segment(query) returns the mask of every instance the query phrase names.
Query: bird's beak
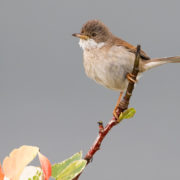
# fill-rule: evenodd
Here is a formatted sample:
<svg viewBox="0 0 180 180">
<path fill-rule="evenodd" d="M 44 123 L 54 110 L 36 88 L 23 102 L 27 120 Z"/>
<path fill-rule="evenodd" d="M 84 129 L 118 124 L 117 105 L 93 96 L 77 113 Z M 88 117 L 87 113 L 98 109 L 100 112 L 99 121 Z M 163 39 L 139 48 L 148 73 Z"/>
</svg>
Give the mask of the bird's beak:
<svg viewBox="0 0 180 180">
<path fill-rule="evenodd" d="M 72 36 L 77 37 L 84 40 L 88 40 L 89 38 L 89 37 L 80 33 L 75 33 L 73 34 L 72 35 Z"/>
</svg>

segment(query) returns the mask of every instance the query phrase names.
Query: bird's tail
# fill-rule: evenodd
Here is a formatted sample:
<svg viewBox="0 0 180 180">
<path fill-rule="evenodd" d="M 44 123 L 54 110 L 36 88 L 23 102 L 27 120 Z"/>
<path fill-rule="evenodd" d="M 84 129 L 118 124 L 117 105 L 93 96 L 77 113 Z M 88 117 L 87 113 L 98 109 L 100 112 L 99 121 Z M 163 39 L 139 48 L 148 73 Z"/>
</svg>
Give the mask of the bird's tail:
<svg viewBox="0 0 180 180">
<path fill-rule="evenodd" d="M 160 58 L 151 59 L 143 62 L 145 63 L 144 65 L 144 69 L 145 71 L 158 66 L 163 64 L 172 63 L 180 63 L 180 56 L 176 56 L 172 57 L 168 57 Z"/>
</svg>

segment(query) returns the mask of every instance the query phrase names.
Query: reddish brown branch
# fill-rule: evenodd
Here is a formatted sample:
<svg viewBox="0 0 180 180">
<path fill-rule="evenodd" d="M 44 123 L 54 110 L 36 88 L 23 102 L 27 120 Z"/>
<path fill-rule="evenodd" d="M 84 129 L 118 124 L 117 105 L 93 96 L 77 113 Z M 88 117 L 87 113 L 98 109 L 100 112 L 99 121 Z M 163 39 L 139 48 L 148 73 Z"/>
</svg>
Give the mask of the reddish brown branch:
<svg viewBox="0 0 180 180">
<path fill-rule="evenodd" d="M 105 128 L 102 129 L 99 124 L 99 134 L 96 139 L 92 146 L 86 155 L 84 159 L 88 161 L 86 162 L 89 163 L 93 156 L 96 152 L 97 151 L 99 150 L 102 142 L 105 137 L 111 129 L 111 128 L 117 124 L 117 120 L 113 117 L 111 121 L 107 124 Z"/>
<path fill-rule="evenodd" d="M 106 126 L 104 129 L 103 124 L 102 122 L 98 122 L 99 126 L 99 134 L 87 154 L 86 154 L 84 159 L 87 160 L 87 164 L 89 164 L 89 163 L 93 157 L 96 152 L 100 149 L 101 144 L 103 140 L 112 128 L 120 122 L 118 121 L 114 116 Z M 138 45 L 137 48 L 135 60 L 133 69 L 132 73 L 132 77 L 135 81 L 134 82 L 132 81 L 129 82 L 125 95 L 119 105 L 118 111 L 117 113 L 118 117 L 122 112 L 128 108 L 128 106 L 134 87 L 135 82 L 139 71 L 139 67 L 140 51 L 140 45 Z M 81 174 L 78 175 L 78 176 L 73 179 L 74 180 L 78 180 L 78 179 Z"/>
</svg>

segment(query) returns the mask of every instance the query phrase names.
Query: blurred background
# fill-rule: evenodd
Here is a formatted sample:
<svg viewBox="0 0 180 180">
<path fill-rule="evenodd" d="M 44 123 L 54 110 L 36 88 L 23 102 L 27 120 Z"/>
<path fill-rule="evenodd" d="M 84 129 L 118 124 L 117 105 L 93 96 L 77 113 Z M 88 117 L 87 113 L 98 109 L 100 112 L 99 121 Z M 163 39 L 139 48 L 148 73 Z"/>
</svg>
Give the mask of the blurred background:
<svg viewBox="0 0 180 180">
<path fill-rule="evenodd" d="M 180 40 L 179 36 L 180 28 L 179 18 L 180 14 L 179 9 L 180 1 L 176 0 L 169 1 L 157 0 L 148 1 L 144 0 L 120 0 L 103 1 L 89 0 L 78 0 L 74 1 L 64 0 L 15 0 L 0 0 L 0 7 L 0 135 L 1 139 L 0 154 L 1 163 L 11 150 L 24 144 L 39 146 L 42 153 L 46 155 L 52 163 L 59 162 L 81 150 L 86 153 L 96 137 L 98 132 L 97 121 L 101 120 L 106 124 L 112 116 L 112 112 L 119 94 L 96 84 L 85 76 L 82 61 L 82 51 L 79 47 L 77 39 L 70 35 L 79 31 L 81 27 L 87 20 L 98 19 L 104 22 L 114 34 L 135 45 L 140 44 L 150 57 L 159 57 L 180 55 Z M 93 161 L 85 170 L 80 179 L 103 179 L 107 180 L 111 179 L 136 180 L 144 179 L 148 180 L 157 179 L 167 180 L 172 179 L 179 179 L 180 159 L 180 112 L 180 80 L 180 64 L 168 64 L 149 71 L 141 78 L 134 92 L 130 106 L 135 108 L 137 112 L 133 119 L 125 120 L 111 131 L 103 142 L 101 149 L 94 157 Z"/>
</svg>

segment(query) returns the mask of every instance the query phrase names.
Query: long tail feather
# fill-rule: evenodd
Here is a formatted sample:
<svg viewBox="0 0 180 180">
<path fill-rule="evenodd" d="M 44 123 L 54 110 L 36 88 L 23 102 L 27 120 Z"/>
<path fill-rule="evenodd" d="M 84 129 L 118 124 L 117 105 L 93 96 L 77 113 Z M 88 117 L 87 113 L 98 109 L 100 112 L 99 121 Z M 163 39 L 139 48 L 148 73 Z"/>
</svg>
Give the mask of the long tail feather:
<svg viewBox="0 0 180 180">
<path fill-rule="evenodd" d="M 158 66 L 163 64 L 170 63 L 180 63 L 180 56 L 173 56 L 175 57 L 170 57 L 158 58 L 152 59 L 145 61 L 144 68 L 145 70 L 149 70 L 150 69 Z"/>
</svg>

